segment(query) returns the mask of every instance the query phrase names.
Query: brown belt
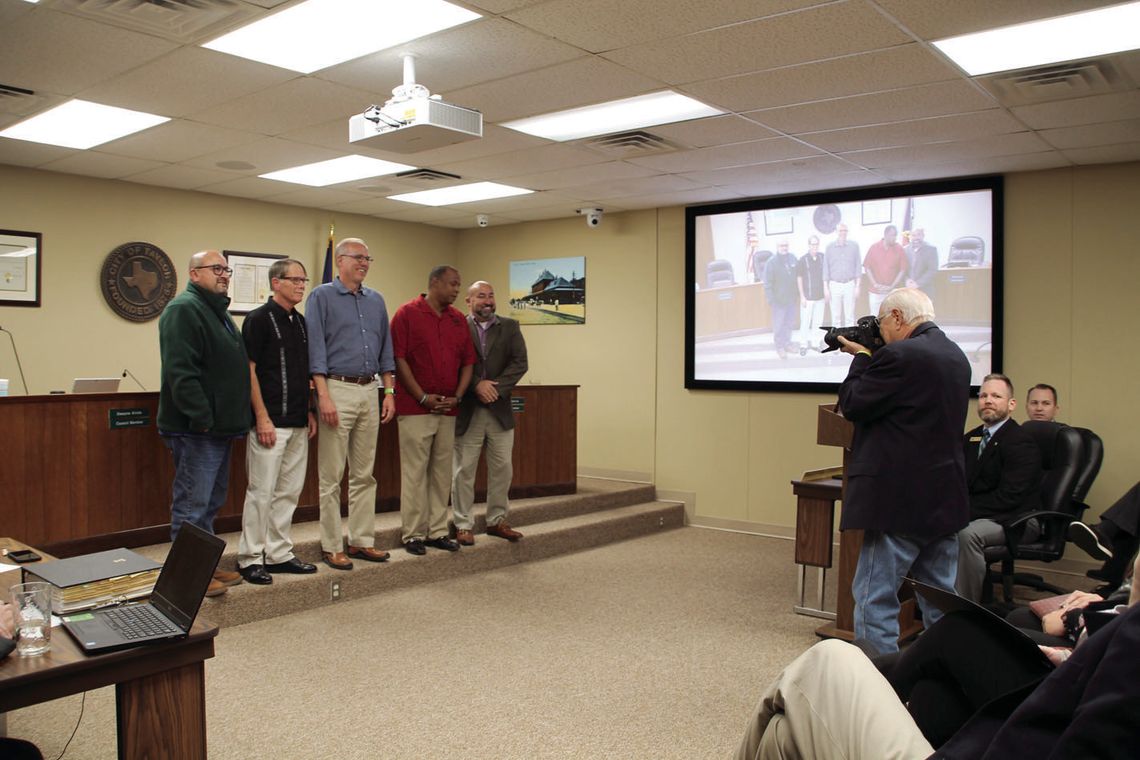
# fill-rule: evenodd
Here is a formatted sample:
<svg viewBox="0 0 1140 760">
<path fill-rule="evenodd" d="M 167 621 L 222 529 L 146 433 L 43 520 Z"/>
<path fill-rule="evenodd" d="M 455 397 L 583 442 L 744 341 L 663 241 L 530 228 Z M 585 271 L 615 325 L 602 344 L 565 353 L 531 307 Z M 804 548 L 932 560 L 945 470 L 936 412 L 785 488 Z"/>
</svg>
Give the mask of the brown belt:
<svg viewBox="0 0 1140 760">
<path fill-rule="evenodd" d="M 332 380 L 359 385 L 368 385 L 375 382 L 375 376 L 363 377 L 344 376 L 333 374 L 328 374 L 327 378 Z"/>
</svg>

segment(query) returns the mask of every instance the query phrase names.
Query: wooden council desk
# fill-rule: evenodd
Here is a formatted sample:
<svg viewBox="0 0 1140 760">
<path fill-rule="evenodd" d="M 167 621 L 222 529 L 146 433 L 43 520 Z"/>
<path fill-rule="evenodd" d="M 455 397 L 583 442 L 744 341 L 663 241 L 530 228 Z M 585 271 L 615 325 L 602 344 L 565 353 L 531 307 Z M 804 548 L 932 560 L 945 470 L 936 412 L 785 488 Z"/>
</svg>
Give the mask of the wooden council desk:
<svg viewBox="0 0 1140 760">
<path fill-rule="evenodd" d="M 187 638 L 163 644 L 146 645 L 100 655 L 85 655 L 61 626 L 53 630 L 49 653 L 24 658 L 14 653 L 0 662 L 0 713 L 107 686 L 115 685 L 118 757 L 124 760 L 143 758 L 175 760 L 200 760 L 207 758 L 204 661 L 214 656 L 214 640 L 219 629 L 200 618 L 196 620 Z M 28 547 L 9 538 L 0 538 L 0 548 L 19 549 Z"/>
</svg>

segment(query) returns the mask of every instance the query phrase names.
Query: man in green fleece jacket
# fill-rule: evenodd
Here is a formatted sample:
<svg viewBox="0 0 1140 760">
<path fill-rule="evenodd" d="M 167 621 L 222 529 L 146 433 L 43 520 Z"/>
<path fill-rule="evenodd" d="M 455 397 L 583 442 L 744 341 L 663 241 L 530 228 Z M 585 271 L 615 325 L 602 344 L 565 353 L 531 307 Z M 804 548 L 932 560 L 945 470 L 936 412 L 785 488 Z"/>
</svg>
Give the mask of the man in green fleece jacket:
<svg viewBox="0 0 1140 760">
<path fill-rule="evenodd" d="M 228 313 L 230 270 L 224 257 L 217 251 L 202 251 L 191 256 L 188 287 L 165 307 L 159 321 L 161 369 L 161 386 L 157 420 L 160 434 L 173 455 L 175 469 L 171 509 L 171 540 L 175 538 L 183 522 L 190 522 L 212 534 L 214 519 L 226 499 L 232 440 L 244 437 L 251 427 L 249 364 L 241 334 Z M 217 570 L 206 595 L 223 594 L 227 586 L 242 582 L 239 573 Z"/>
</svg>

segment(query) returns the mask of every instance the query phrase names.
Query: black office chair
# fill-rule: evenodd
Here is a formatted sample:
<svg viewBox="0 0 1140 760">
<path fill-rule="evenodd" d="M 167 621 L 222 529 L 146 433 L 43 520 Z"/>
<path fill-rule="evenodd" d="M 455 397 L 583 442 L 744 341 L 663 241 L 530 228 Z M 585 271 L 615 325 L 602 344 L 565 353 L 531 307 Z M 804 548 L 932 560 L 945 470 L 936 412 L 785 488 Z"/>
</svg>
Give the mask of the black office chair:
<svg viewBox="0 0 1140 760">
<path fill-rule="evenodd" d="M 974 236 L 964 236 L 956 239 L 951 243 L 947 261 L 945 266 L 949 268 L 958 267 L 972 267 L 981 266 L 985 260 L 985 243 L 982 238 Z"/>
<path fill-rule="evenodd" d="M 753 282 L 764 282 L 764 272 L 767 261 L 774 255 L 772 251 L 764 250 L 758 250 L 753 253 L 751 262 L 752 266 L 752 270 Z"/>
<path fill-rule="evenodd" d="M 1085 502 L 1089 491 L 1099 472 L 1103 461 L 1104 451 L 1102 439 L 1094 432 L 1089 429 L 1080 427 L 1074 427 L 1081 437 L 1083 445 L 1081 464 L 1074 489 L 1073 498 L 1079 502 Z"/>
<path fill-rule="evenodd" d="M 1014 560 L 1030 560 L 1052 562 L 1062 558 L 1067 540 L 1067 528 L 1072 521 L 1079 520 L 1087 506 L 1073 497 L 1082 462 L 1082 437 L 1076 429 L 1056 422 L 1028 421 L 1021 427 L 1035 439 L 1041 452 L 1043 477 L 1041 488 L 1041 509 L 1021 516 L 1006 526 L 1006 545 L 985 548 L 986 565 L 1001 563 L 1000 577 L 1005 601 L 1012 604 L 1014 584 L 1060 594 L 1066 591 L 1048 583 L 1038 575 L 1015 572 Z M 1036 520 L 1040 534 L 1028 541 L 1023 541 L 1029 520 Z"/>
<path fill-rule="evenodd" d="M 706 276 L 707 287 L 712 288 L 730 285 L 734 285 L 735 281 L 733 267 L 730 261 L 723 259 L 717 259 L 708 263 L 707 267 Z"/>
</svg>

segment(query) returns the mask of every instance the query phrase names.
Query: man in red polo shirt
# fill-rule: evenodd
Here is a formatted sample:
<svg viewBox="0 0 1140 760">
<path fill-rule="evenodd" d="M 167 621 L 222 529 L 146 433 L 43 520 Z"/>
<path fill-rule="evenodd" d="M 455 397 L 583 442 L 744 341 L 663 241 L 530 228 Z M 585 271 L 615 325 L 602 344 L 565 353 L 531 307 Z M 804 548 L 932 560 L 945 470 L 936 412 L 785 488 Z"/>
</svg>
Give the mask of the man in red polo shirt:
<svg viewBox="0 0 1140 760">
<path fill-rule="evenodd" d="M 430 273 L 427 293 L 401 306 L 392 318 L 391 329 L 397 380 L 396 408 L 400 447 L 402 540 L 408 553 L 419 555 L 426 554 L 425 545 L 456 552 L 460 545 L 448 538 L 447 503 L 450 490 L 451 466 L 458 401 L 465 393 L 470 382 L 476 357 L 465 317 L 451 305 L 458 296 L 461 282 L 459 272 L 450 266 L 439 266 Z"/>
</svg>

